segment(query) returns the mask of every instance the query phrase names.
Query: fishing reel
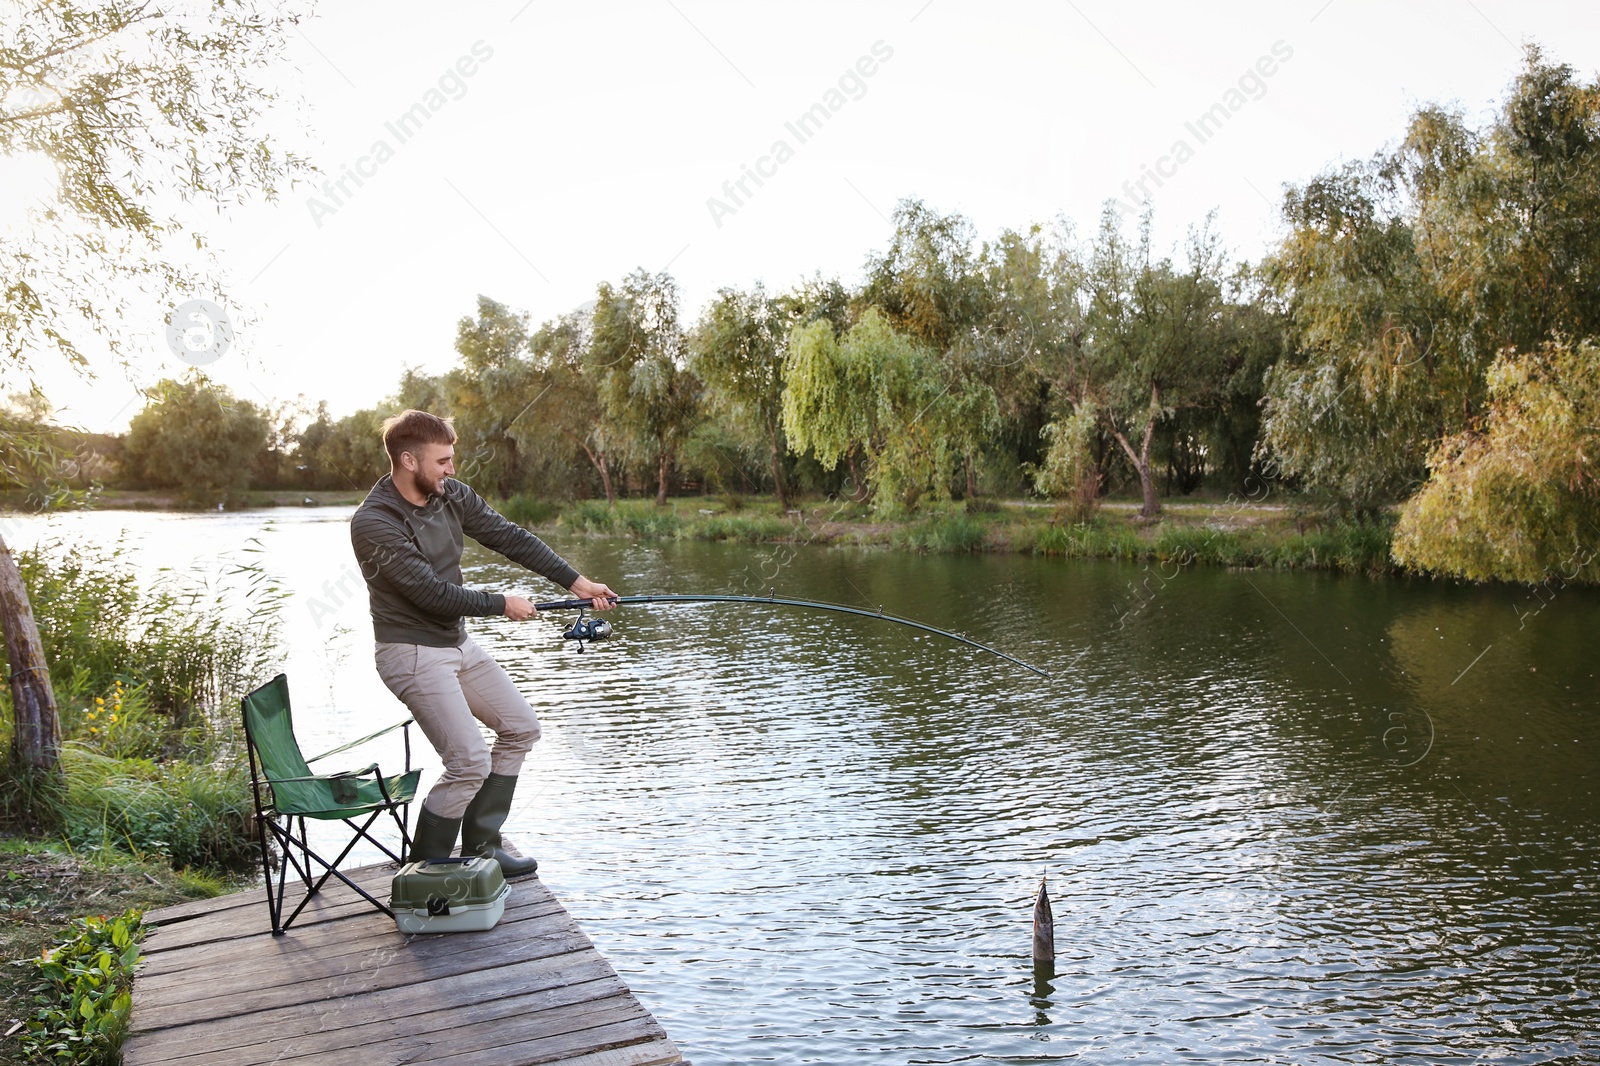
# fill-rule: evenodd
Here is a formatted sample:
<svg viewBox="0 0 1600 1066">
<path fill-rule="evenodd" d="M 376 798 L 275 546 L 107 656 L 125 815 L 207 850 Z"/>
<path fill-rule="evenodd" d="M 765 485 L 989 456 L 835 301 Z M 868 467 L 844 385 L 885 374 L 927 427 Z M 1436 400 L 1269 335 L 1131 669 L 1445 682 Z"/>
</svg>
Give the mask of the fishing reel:
<svg viewBox="0 0 1600 1066">
<path fill-rule="evenodd" d="M 587 617 L 586 613 L 580 609 L 578 617 L 564 629 L 562 636 L 563 640 L 575 641 L 580 652 L 585 651 L 585 645 L 610 639 L 613 634 L 613 628 L 610 622 L 604 619 Z"/>
</svg>

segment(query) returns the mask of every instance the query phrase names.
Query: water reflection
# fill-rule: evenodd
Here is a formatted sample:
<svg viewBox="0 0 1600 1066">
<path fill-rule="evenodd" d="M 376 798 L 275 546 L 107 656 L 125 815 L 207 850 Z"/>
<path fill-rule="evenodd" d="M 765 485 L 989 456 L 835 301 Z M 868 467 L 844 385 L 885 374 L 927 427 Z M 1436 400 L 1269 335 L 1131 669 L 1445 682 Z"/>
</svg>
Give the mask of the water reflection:
<svg viewBox="0 0 1600 1066">
<path fill-rule="evenodd" d="M 915 557 L 885 553 L 564 540 L 561 550 L 626 592 L 742 592 L 739 575 L 757 571 L 776 593 L 877 607 L 969 634 L 1053 671 L 1051 683 L 947 642 L 865 620 L 762 609 L 626 609 L 611 615 L 619 637 L 584 654 L 561 652 L 558 621 L 476 623 L 475 631 L 537 701 L 545 727 L 509 829 L 541 859 L 541 874 L 696 1063 L 1221 1062 L 1594 1061 L 1600 1021 L 1600 907 L 1595 903 L 1600 831 L 1593 636 L 1600 628 L 1600 596 L 1563 588 L 1532 618 L 1520 591 L 1215 569 L 1172 572 L 1129 612 L 1128 585 L 1145 579 L 1137 568 L 1036 559 Z M 290 664 L 299 721 L 337 740 L 398 710 L 375 677 L 360 603 L 338 605 L 316 590 L 337 577 L 348 549 L 343 523 L 289 515 L 164 517 L 144 549 L 165 564 L 256 534 L 291 592 Z M 1057 956 L 1053 976 L 1030 973 L 1026 907 L 1043 869 L 1050 871 Z M 471 581 L 528 590 L 528 578 L 473 553 Z M 312 618 L 303 603 L 315 594 L 336 612 Z"/>
</svg>

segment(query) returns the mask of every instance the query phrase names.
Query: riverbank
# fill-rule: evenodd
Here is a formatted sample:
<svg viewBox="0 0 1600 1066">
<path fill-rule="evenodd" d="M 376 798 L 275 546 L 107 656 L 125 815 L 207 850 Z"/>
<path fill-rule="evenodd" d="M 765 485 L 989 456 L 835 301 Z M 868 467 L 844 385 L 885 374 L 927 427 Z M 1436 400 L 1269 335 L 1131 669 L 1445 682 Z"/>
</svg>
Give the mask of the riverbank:
<svg viewBox="0 0 1600 1066">
<path fill-rule="evenodd" d="M 1224 566 L 1378 574 L 1400 573 L 1390 557 L 1393 516 L 1359 522 L 1297 512 L 1278 505 L 1219 500 L 1167 503 L 1161 516 L 1150 521 L 1139 517 L 1137 502 L 1109 501 L 1086 521 L 1074 521 L 1052 505 L 1030 501 L 975 500 L 892 520 L 876 516 L 864 505 L 846 501 L 806 501 L 784 512 L 772 501 L 724 497 L 674 498 L 664 508 L 642 500 L 625 500 L 609 507 L 602 501 L 581 501 L 563 506 L 521 497 L 500 503 L 507 516 L 542 531 L 651 540 L 696 540 L 750 543 L 870 546 L 929 553 L 1008 553 L 1184 565 L 1202 563 Z"/>
<path fill-rule="evenodd" d="M 650 540 L 728 541 L 751 544 L 800 544 L 878 547 L 927 553 L 1011 553 L 1091 559 L 1380 574 L 1402 573 L 1390 556 L 1394 515 L 1360 522 L 1296 510 L 1284 505 L 1189 498 L 1166 502 L 1158 519 L 1142 519 L 1135 500 L 1107 500 L 1086 521 L 1067 517 L 1057 505 L 1045 501 L 979 499 L 926 509 L 914 514 L 885 517 L 856 502 L 809 498 L 784 511 L 772 499 L 731 496 L 673 497 L 661 508 L 650 499 L 559 501 L 522 495 L 494 503 L 507 517 L 537 531 Z M 276 507 L 355 507 L 364 493 L 331 492 L 255 492 L 246 494 L 228 510 Z M 96 510 L 193 511 L 168 493 L 116 490 L 97 497 Z"/>
<path fill-rule="evenodd" d="M 242 510 L 280 507 L 357 506 L 368 491 L 364 488 L 360 490 L 249 490 L 231 495 L 226 510 Z M 94 507 L 107 510 L 190 511 L 210 509 L 185 500 L 173 490 L 104 489 L 95 497 Z M 16 501 L 9 501 L 9 506 L 16 506 Z"/>
<path fill-rule="evenodd" d="M 73 921 L 87 915 L 118 915 L 130 910 L 143 911 L 194 899 L 209 898 L 237 886 L 204 874 L 174 871 L 164 859 L 139 858 L 110 847 L 90 853 L 73 853 L 54 844 L 6 836 L 0 839 L 0 955 L 7 963 L 0 972 L 0 1066 L 14 1066 L 37 1061 L 24 1055 L 21 1026 L 40 1009 L 33 992 L 40 977 L 39 968 L 28 963 L 72 930 Z"/>
</svg>

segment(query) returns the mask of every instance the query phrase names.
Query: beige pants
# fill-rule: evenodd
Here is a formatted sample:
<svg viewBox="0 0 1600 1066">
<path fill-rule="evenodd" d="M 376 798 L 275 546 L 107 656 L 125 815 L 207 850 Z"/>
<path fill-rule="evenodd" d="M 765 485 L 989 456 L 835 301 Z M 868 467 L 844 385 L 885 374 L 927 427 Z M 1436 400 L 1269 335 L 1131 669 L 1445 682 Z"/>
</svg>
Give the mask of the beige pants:
<svg viewBox="0 0 1600 1066">
<path fill-rule="evenodd" d="M 499 664 L 469 638 L 457 648 L 437 648 L 412 644 L 377 642 L 374 659 L 381 678 L 392 693 L 403 702 L 444 762 L 444 773 L 425 799 L 426 808 L 442 818 L 461 818 L 488 773 L 517 776 L 528 751 L 542 734 L 535 712 Z M 497 734 L 492 749 L 483 737 L 479 721 Z"/>
</svg>

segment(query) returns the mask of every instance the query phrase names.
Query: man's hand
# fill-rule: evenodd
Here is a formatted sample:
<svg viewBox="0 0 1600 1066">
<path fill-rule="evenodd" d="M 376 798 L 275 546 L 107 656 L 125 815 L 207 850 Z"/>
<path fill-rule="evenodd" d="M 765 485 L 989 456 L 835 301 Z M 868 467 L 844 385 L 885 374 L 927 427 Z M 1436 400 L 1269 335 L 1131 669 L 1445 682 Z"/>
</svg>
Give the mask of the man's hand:
<svg viewBox="0 0 1600 1066">
<path fill-rule="evenodd" d="M 513 595 L 506 595 L 504 613 L 506 617 L 514 621 L 520 621 L 527 620 L 536 616 L 537 612 L 532 602 L 525 598 Z"/>
<path fill-rule="evenodd" d="M 603 583 L 593 581 L 580 575 L 570 587 L 569 591 L 575 598 L 593 600 L 593 610 L 600 611 L 608 609 L 615 605 L 617 594 Z"/>
</svg>

